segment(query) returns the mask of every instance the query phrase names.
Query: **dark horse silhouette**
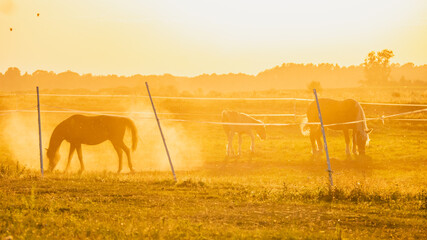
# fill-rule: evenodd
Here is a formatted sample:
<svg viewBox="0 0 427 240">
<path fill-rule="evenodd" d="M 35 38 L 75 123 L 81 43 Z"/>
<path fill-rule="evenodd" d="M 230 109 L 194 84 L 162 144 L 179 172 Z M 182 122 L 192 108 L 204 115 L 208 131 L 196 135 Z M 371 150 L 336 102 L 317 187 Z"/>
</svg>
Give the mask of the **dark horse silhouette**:
<svg viewBox="0 0 427 240">
<path fill-rule="evenodd" d="M 358 151 L 361 156 L 365 155 L 365 147 L 369 142 L 369 133 L 373 130 L 367 128 L 366 120 L 364 112 L 362 108 L 358 102 L 352 99 L 342 100 L 344 101 L 338 101 L 330 99 L 319 99 L 319 103 L 322 115 L 322 118 L 324 125 L 335 124 L 339 124 L 337 125 L 329 126 L 327 127 L 335 130 L 343 130 L 346 144 L 346 152 L 347 158 L 351 158 L 349 144 L 350 140 L 349 135 L 349 130 L 352 130 L 353 134 L 353 154 L 356 155 Z M 320 125 L 309 124 L 305 125 L 303 123 L 303 134 L 306 135 L 310 134 L 310 138 L 314 155 L 322 153 L 323 149 L 321 139 L 321 129 Z M 312 102 L 307 111 L 307 115 L 308 123 L 319 122 L 318 110 L 316 102 Z M 340 124 L 341 123 L 352 122 L 357 120 L 357 122 L 349 124 Z"/>
<path fill-rule="evenodd" d="M 70 143 L 70 147 L 67 165 L 65 171 L 67 172 L 75 149 L 77 152 L 81 167 L 79 173 L 84 172 L 84 165 L 82 155 L 81 144 L 94 145 L 99 144 L 107 140 L 111 142 L 118 155 L 119 163 L 118 172 L 122 171 L 122 158 L 123 150 L 127 156 L 129 169 L 133 172 L 130 151 L 128 147 L 124 144 L 123 140 L 126 128 L 130 128 L 132 135 L 132 151 L 136 149 L 138 140 L 136 127 L 133 121 L 128 118 L 102 115 L 98 116 L 93 116 L 73 115 L 60 123 L 53 131 L 47 151 L 47 156 L 49 163 L 48 171 L 53 171 L 59 160 L 58 150 L 64 139 Z"/>
</svg>

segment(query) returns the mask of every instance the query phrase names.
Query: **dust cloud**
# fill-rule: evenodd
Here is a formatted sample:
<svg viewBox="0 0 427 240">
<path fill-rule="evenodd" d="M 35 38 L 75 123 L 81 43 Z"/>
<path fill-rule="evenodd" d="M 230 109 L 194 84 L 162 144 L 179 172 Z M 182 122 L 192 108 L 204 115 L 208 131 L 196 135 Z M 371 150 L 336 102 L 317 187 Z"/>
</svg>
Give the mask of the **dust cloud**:
<svg viewBox="0 0 427 240">
<path fill-rule="evenodd" d="M 14 113 L 3 117 L 4 125 L 2 131 L 3 142 L 3 146 L 10 155 L 13 160 L 18 162 L 28 168 L 36 169 L 34 168 L 40 168 L 39 138 L 38 133 L 38 124 L 37 115 L 32 113 Z"/>
<path fill-rule="evenodd" d="M 153 111 L 148 99 L 146 98 L 144 102 L 137 104 L 128 109 L 129 112 L 143 112 L 147 114 L 133 116 L 132 118 L 137 126 L 139 138 L 137 150 L 133 154 L 135 169 L 154 170 L 170 170 L 169 162 L 156 120 L 155 119 Z M 203 164 L 200 157 L 200 147 L 197 141 L 191 138 L 191 135 L 181 126 L 173 122 L 169 122 L 161 121 L 161 126 L 175 170 L 190 170 L 198 167 Z M 131 143 L 130 135 L 127 131 L 127 143 Z M 169 113 L 166 111 L 162 110 L 161 113 Z M 162 119 L 162 115 L 158 117 Z"/>
</svg>

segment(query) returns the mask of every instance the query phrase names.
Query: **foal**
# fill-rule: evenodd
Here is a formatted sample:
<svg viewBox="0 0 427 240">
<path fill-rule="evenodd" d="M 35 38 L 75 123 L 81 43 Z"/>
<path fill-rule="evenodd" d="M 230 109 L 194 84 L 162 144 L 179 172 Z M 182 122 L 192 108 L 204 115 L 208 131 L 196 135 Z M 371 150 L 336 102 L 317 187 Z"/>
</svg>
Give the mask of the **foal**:
<svg viewBox="0 0 427 240">
<path fill-rule="evenodd" d="M 254 153 L 255 143 L 255 136 L 254 132 L 262 139 L 266 139 L 266 133 L 265 126 L 262 121 L 255 119 L 247 114 L 233 111 L 224 110 L 222 113 L 222 122 L 227 123 L 253 123 L 258 125 L 236 125 L 224 124 L 223 127 L 228 139 L 228 142 L 226 150 L 227 152 L 227 156 L 233 156 L 234 154 L 233 148 L 232 146 L 233 138 L 236 133 L 239 135 L 239 148 L 238 155 L 241 156 L 241 152 L 242 134 L 248 134 L 251 138 L 251 146 L 250 148 L 252 153 Z"/>
</svg>

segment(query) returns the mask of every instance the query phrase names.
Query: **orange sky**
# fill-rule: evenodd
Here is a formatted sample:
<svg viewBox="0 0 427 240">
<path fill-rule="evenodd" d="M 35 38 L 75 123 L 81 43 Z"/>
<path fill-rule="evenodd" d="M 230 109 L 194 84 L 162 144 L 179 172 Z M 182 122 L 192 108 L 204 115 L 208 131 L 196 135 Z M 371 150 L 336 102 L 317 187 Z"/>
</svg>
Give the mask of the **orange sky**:
<svg viewBox="0 0 427 240">
<path fill-rule="evenodd" d="M 124 0 L 120 1 L 106 0 L 0 0 L 0 71 L 4 72 L 9 66 L 15 66 L 30 73 L 38 69 L 51 70 L 58 72 L 70 70 L 82 73 L 129 75 L 138 74 L 159 74 L 170 73 L 176 75 L 194 76 L 203 73 L 219 73 L 240 72 L 252 74 L 285 62 L 308 63 L 337 63 L 341 65 L 359 65 L 370 51 L 377 51 L 387 48 L 393 50 L 396 56 L 391 61 L 401 63 L 412 62 L 418 65 L 427 64 L 427 0 L 388 1 L 384 0 L 370 1 L 361 0 L 349 1 L 332 0 L 328 1 L 307 1 L 179 0 Z"/>
</svg>

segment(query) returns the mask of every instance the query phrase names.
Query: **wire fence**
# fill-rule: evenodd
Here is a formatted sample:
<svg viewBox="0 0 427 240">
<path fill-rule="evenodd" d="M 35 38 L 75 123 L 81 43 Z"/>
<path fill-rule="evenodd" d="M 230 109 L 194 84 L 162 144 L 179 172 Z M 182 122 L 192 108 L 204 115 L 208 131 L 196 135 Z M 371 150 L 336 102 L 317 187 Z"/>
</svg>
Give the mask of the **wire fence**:
<svg viewBox="0 0 427 240">
<path fill-rule="evenodd" d="M 369 105 L 390 106 L 423 107 L 425 108 L 421 109 L 394 114 L 388 115 L 383 115 L 378 117 L 348 122 L 344 122 L 324 125 L 325 127 L 340 125 L 353 124 L 365 121 L 375 121 L 379 120 L 383 122 L 387 119 L 398 121 L 427 122 L 427 119 L 411 119 L 407 118 L 391 119 L 390 118 L 407 115 L 410 115 L 425 112 L 427 111 L 427 105 L 423 104 L 410 104 L 388 103 L 383 103 L 361 102 L 361 104 Z M 44 104 L 40 106 L 51 108 L 56 110 L 41 110 L 41 113 L 75 113 L 97 115 L 101 114 L 111 116 L 128 116 L 139 119 L 154 119 L 153 112 L 131 111 L 91 111 L 74 109 Z M 219 98 L 197 97 L 179 97 L 157 96 L 152 96 L 156 99 L 197 100 L 209 100 L 232 101 L 313 101 L 313 99 L 297 98 Z M 287 126 L 300 125 L 302 122 L 262 123 L 241 123 L 214 121 L 195 120 L 191 119 L 173 118 L 160 118 L 158 120 L 174 122 L 183 122 L 218 125 L 230 125 L 253 126 L 259 125 L 270 126 Z M 134 95 L 106 95 L 84 94 L 40 94 L 40 96 L 65 97 L 139 97 L 148 98 L 148 96 Z M 202 113 L 166 112 L 161 112 L 157 115 L 164 116 L 203 116 L 218 117 L 222 114 Z M 263 114 L 249 114 L 250 116 L 257 117 L 305 117 L 305 114 L 287 113 L 265 113 Z M 36 106 L 24 109 L 6 110 L 0 110 L 0 116 L 15 113 L 37 113 Z M 317 125 L 321 123 L 317 122 L 310 122 L 304 124 L 313 125 Z M 35 96 L 37 94 L 22 94 L 25 95 Z M 9 96 L 18 96 L 16 95 L 6 95 Z"/>
<path fill-rule="evenodd" d="M 192 97 L 170 96 L 152 96 L 153 99 L 162 99 L 185 100 L 199 100 L 222 101 L 306 101 L 310 102 L 314 101 L 314 98 L 300 98 L 278 97 L 257 97 L 249 98 L 227 97 Z M 39 94 L 39 96 L 56 97 L 84 97 L 117 98 L 127 97 L 136 98 L 145 98 L 149 99 L 147 95 L 136 95 L 124 94 Z M 371 102 L 359 102 L 360 104 L 365 105 L 390 106 L 422 107 L 427 108 L 427 104 L 403 103 L 393 103 Z M 23 94 L 18 94 L 23 96 L 36 96 L 36 94 L 28 93 Z M 17 94 L 3 94 L 2 96 L 16 96 Z"/>
<path fill-rule="evenodd" d="M 264 123 L 260 122 L 254 123 L 248 123 L 211 121 L 177 118 L 167 118 L 167 116 L 220 116 L 220 114 L 188 113 L 156 113 L 155 107 L 151 98 L 150 99 L 153 106 L 153 112 L 131 111 L 88 111 L 62 107 L 58 106 L 43 104 L 39 105 L 39 94 L 27 94 L 32 96 L 37 95 L 37 101 L 38 105 L 23 109 L 4 110 L 0 110 L 0 116 L 8 115 L 18 113 L 38 113 L 39 121 L 39 136 L 41 172 L 43 176 L 43 168 L 42 147 L 41 134 L 40 113 L 77 113 L 84 114 L 116 116 L 120 117 L 127 116 L 132 118 L 156 120 L 165 145 L 166 150 L 174 177 L 176 182 L 176 177 L 159 121 L 181 122 L 205 124 L 218 125 L 223 125 L 258 126 L 297 126 L 301 124 L 317 125 L 321 122 L 297 122 L 297 117 L 304 117 L 304 114 L 296 114 L 296 102 L 301 101 L 312 102 L 314 99 L 294 98 L 209 98 L 187 97 L 165 97 L 157 96 L 152 98 L 157 99 L 193 100 L 240 101 L 294 101 L 294 113 L 284 113 L 250 114 L 255 117 L 263 116 L 268 117 L 294 117 L 294 122 L 270 123 Z M 392 118 L 427 112 L 427 105 L 421 104 L 406 104 L 384 103 L 362 103 L 360 104 L 386 106 L 395 106 L 416 107 L 423 108 L 394 114 L 380 116 L 375 118 L 368 118 L 354 121 L 329 124 L 322 125 L 322 129 L 324 137 L 325 147 L 328 159 L 328 169 L 331 185 L 332 187 L 332 172 L 330 167 L 329 158 L 326 140 L 323 129 L 325 127 L 340 125 L 354 124 L 366 121 L 370 121 L 379 120 L 383 122 L 387 119 L 392 119 L 395 121 L 427 122 L 427 118 L 425 119 L 420 118 L 416 119 Z M 85 95 L 63 94 L 41 94 L 41 96 L 68 97 L 141 97 L 148 98 L 148 96 L 126 95 Z M 40 109 L 40 106 L 50 108 L 50 110 Z M 157 114 L 166 117 L 158 118 Z"/>
</svg>

